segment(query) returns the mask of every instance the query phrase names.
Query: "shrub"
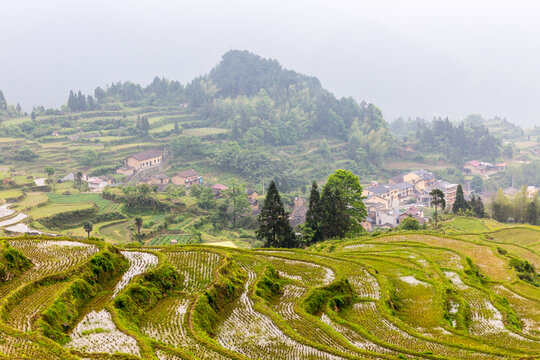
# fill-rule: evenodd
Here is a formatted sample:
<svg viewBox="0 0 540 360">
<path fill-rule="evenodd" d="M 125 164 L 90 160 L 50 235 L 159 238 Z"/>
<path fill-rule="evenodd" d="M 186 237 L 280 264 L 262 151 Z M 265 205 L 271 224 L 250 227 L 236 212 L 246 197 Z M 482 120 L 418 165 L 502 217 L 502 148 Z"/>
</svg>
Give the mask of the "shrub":
<svg viewBox="0 0 540 360">
<path fill-rule="evenodd" d="M 149 271 L 126 288 L 114 301 L 114 305 L 117 309 L 121 310 L 124 315 L 132 321 L 137 323 L 141 315 L 155 306 L 158 301 L 173 291 L 180 289 L 184 279 L 183 275 L 179 274 L 174 267 L 169 264 L 164 265 Z"/>
<path fill-rule="evenodd" d="M 403 230 L 418 230 L 420 229 L 420 225 L 418 221 L 414 218 L 409 216 L 410 217 L 405 217 L 402 221 L 400 225 L 400 229 Z"/>
<path fill-rule="evenodd" d="M 197 303 L 194 312 L 193 322 L 198 330 L 202 331 L 212 336 L 215 335 L 214 331 L 219 319 L 219 315 L 227 306 L 235 301 L 240 295 L 243 289 L 243 284 L 246 279 L 244 271 L 237 265 L 235 261 L 229 259 L 226 265 L 219 269 L 219 279 L 211 288 L 207 290 Z"/>
<path fill-rule="evenodd" d="M 341 279 L 321 288 L 316 289 L 308 296 L 304 302 L 304 307 L 306 312 L 313 315 L 322 313 L 327 304 L 336 311 L 338 311 L 352 303 L 354 291 L 348 279 L 342 278 Z"/>
<path fill-rule="evenodd" d="M 267 267 L 263 276 L 256 284 L 256 295 L 268 301 L 269 301 L 274 297 L 283 293 L 281 286 L 282 281 L 279 276 L 277 272 L 272 266 Z"/>
<path fill-rule="evenodd" d="M 32 264 L 30 260 L 23 255 L 19 250 L 11 247 L 7 241 L 3 241 L 0 245 L 0 282 L 5 282 L 11 280 L 15 276 L 20 274 L 29 268 L 30 268 Z"/>
</svg>

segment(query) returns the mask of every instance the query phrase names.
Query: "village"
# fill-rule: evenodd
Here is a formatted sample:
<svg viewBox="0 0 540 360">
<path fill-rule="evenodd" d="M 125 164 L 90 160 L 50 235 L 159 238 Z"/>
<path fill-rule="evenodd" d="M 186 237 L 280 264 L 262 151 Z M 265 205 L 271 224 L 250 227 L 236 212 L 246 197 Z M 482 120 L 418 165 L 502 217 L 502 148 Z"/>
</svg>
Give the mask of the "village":
<svg viewBox="0 0 540 360">
<path fill-rule="evenodd" d="M 458 184 L 437 178 L 432 172 L 422 169 L 407 172 L 389 179 L 384 183 L 373 181 L 366 185 L 362 194 L 368 215 L 361 225 L 368 231 L 390 229 L 397 227 L 405 217 L 413 217 L 422 227 L 429 219 L 432 213 L 430 192 L 434 189 L 440 189 L 444 195 L 447 209 L 451 209 L 456 197 Z M 175 172 L 170 175 L 165 174 L 167 159 L 166 152 L 155 149 L 151 149 L 130 155 L 124 160 L 124 164 L 116 169 L 116 174 L 109 174 L 98 176 L 89 176 L 79 172 L 80 179 L 88 184 L 88 191 L 99 192 L 108 186 L 119 186 L 129 184 L 147 184 L 157 192 L 164 191 L 167 186 L 177 186 L 187 188 L 196 185 L 211 189 L 215 199 L 222 198 L 229 187 L 218 182 L 208 184 L 194 168 Z M 477 175 L 487 179 L 492 175 L 505 171 L 506 163 L 493 164 L 476 160 L 471 160 L 463 165 L 462 170 L 463 174 L 469 177 Z M 289 222 L 294 227 L 304 223 L 309 204 L 305 197 L 296 196 L 290 209 Z M 259 194 L 248 186 L 246 192 L 253 216 L 259 213 Z M 477 193 L 470 187 L 470 181 L 466 181 L 463 187 L 465 199 L 470 200 L 473 195 L 482 197 L 484 201 L 489 199 L 489 193 Z M 75 181 L 78 174 L 70 173 L 59 180 L 59 182 Z M 529 186 L 527 191 L 530 198 L 539 191 L 537 187 Z M 519 190 L 507 187 L 505 194 L 512 196 Z"/>
</svg>

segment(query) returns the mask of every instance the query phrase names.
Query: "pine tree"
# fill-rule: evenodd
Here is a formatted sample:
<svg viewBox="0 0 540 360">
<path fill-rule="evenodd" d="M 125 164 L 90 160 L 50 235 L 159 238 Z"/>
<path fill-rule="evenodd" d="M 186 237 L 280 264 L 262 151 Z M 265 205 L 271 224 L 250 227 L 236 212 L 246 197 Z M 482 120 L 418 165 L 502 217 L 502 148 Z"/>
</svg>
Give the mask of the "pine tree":
<svg viewBox="0 0 540 360">
<path fill-rule="evenodd" d="M 309 201 L 309 206 L 308 210 L 306 214 L 306 226 L 310 228 L 313 232 L 313 236 L 310 242 L 313 243 L 320 241 L 322 238 L 320 228 L 321 216 L 322 214 L 321 209 L 320 194 L 317 183 L 313 180 Z"/>
<path fill-rule="evenodd" d="M 537 209 L 538 203 L 538 193 L 536 193 L 532 200 L 531 200 L 527 206 L 526 215 L 526 220 L 529 224 L 534 225 L 536 225 L 538 221 L 538 207 Z"/>
<path fill-rule="evenodd" d="M 71 112 L 76 111 L 78 110 L 78 100 L 73 91 L 71 89 L 70 92 L 67 105 Z"/>
<path fill-rule="evenodd" d="M 325 186 L 321 198 L 321 213 L 320 228 L 322 239 L 340 238 L 344 237 L 351 228 L 352 225 L 346 201 L 340 190 L 332 187 Z"/>
<path fill-rule="evenodd" d="M 20 104 L 18 102 L 16 106 L 17 115 L 20 116 L 21 114 L 22 109 Z"/>
<path fill-rule="evenodd" d="M 7 110 L 7 104 L 6 100 L 2 91 L 0 89 L 0 110 Z"/>
<path fill-rule="evenodd" d="M 452 211 L 456 214 L 460 211 L 464 211 L 470 208 L 470 206 L 464 197 L 463 189 L 461 184 L 459 184 L 457 188 L 456 198 L 454 202 L 452 207 Z"/>
<path fill-rule="evenodd" d="M 147 117 L 143 116 L 142 118 L 138 117 L 137 120 L 136 126 L 143 136 L 148 136 L 150 128 L 150 125 Z"/>
<path fill-rule="evenodd" d="M 484 205 L 482 201 L 481 197 L 476 197 L 473 195 L 469 203 L 471 209 L 475 216 L 479 217 L 481 218 L 485 216 L 485 212 Z"/>
<path fill-rule="evenodd" d="M 264 246 L 267 247 L 281 247 L 290 248 L 296 246 L 296 242 L 295 235 L 288 220 L 288 214 L 285 210 L 280 197 L 278 190 L 274 181 L 272 181 L 269 185 L 264 203 L 258 218 L 259 228 L 256 232 L 258 238 L 265 241 Z"/>
<path fill-rule="evenodd" d="M 87 110 L 94 110 L 96 109 L 96 105 L 94 99 L 91 95 L 87 95 Z"/>
<path fill-rule="evenodd" d="M 87 110 L 87 105 L 86 98 L 82 93 L 79 89 L 77 96 L 78 109 L 76 110 L 83 111 Z"/>
</svg>

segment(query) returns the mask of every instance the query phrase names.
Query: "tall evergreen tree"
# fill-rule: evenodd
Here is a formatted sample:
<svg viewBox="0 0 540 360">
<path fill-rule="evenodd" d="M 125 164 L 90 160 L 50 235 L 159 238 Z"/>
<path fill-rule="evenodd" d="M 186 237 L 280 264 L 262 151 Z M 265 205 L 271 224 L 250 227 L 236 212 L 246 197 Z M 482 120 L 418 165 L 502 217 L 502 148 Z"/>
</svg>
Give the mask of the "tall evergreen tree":
<svg viewBox="0 0 540 360">
<path fill-rule="evenodd" d="M 339 189 L 325 186 L 321 198 L 321 211 L 320 230 L 323 239 L 340 238 L 344 237 L 348 233 L 352 226 L 346 200 Z"/>
<path fill-rule="evenodd" d="M 79 89 L 77 96 L 78 109 L 76 110 L 83 111 L 87 110 L 87 105 L 86 98 L 82 93 Z"/>
<path fill-rule="evenodd" d="M 96 105 L 94 99 L 91 95 L 87 95 L 87 110 L 94 110 L 96 109 Z"/>
<path fill-rule="evenodd" d="M 137 121 L 136 126 L 143 136 L 147 136 L 149 135 L 150 125 L 147 117 L 143 116 L 142 118 L 140 117 L 137 118 Z"/>
<path fill-rule="evenodd" d="M 480 196 L 476 197 L 473 195 L 469 204 L 474 215 L 481 218 L 485 216 L 485 212 L 484 205 Z"/>
<path fill-rule="evenodd" d="M 6 100 L 2 91 L 0 89 L 0 110 L 7 110 L 7 104 Z"/>
<path fill-rule="evenodd" d="M 265 241 L 264 246 L 267 247 L 278 247 L 291 248 L 296 246 L 296 238 L 288 219 L 288 214 L 285 210 L 283 205 L 276 185 L 273 180 L 269 185 L 264 203 L 258 218 L 259 228 L 256 232 L 258 238 Z"/>
<path fill-rule="evenodd" d="M 462 211 L 464 211 L 470 208 L 470 207 L 467 201 L 465 200 L 462 186 L 460 183 L 457 188 L 456 198 L 454 202 L 452 208 L 453 213 L 457 213 L 461 210 Z"/>
<path fill-rule="evenodd" d="M 21 113 L 22 109 L 20 104 L 18 102 L 16 106 L 17 115 L 20 116 L 21 116 Z"/>
<path fill-rule="evenodd" d="M 322 240 L 322 235 L 320 229 L 320 224 L 322 216 L 322 212 L 320 194 L 317 183 L 313 180 L 309 201 L 309 206 L 308 210 L 306 214 L 306 226 L 310 228 L 313 232 L 313 236 L 310 242 L 314 243 Z"/>
<path fill-rule="evenodd" d="M 67 105 L 71 112 L 76 111 L 77 111 L 79 107 L 78 104 L 78 100 L 73 91 L 71 89 L 70 92 Z"/>
</svg>

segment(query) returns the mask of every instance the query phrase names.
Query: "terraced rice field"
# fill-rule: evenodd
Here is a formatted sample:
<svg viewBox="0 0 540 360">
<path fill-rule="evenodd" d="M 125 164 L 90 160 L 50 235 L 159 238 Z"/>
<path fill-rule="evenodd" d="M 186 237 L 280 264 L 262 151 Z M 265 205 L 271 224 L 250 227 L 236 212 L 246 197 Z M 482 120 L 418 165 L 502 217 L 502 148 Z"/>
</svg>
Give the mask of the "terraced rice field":
<svg viewBox="0 0 540 360">
<path fill-rule="evenodd" d="M 503 256 L 496 248 L 503 243 L 534 251 L 528 246 L 536 244 L 537 231 L 509 228 L 463 238 L 416 234 L 367 237 L 304 250 L 260 249 L 256 250 L 190 245 L 119 248 L 118 256 L 124 256 L 130 265 L 102 291 L 89 297 L 72 323 L 65 330 L 66 340 L 57 342 L 46 338 L 42 322 L 45 310 L 75 281 L 80 267 L 90 266 L 92 256 L 113 246 L 93 242 L 48 238 L 13 238 L 8 241 L 32 261 L 31 268 L 0 285 L 0 294 L 5 300 L 0 305 L 0 358 L 63 359 L 110 359 L 114 358 L 171 360 L 184 359 L 288 359 L 450 359 L 511 360 L 540 358 L 540 289 L 521 280 L 508 264 L 511 254 Z M 149 271 L 156 272 L 167 266 L 177 272 L 182 282 L 173 290 L 146 289 L 141 282 Z M 124 313 L 118 303 L 129 290 L 145 306 L 144 311 Z M 511 240 L 517 236 L 519 245 Z"/>
</svg>

